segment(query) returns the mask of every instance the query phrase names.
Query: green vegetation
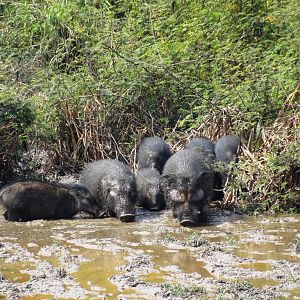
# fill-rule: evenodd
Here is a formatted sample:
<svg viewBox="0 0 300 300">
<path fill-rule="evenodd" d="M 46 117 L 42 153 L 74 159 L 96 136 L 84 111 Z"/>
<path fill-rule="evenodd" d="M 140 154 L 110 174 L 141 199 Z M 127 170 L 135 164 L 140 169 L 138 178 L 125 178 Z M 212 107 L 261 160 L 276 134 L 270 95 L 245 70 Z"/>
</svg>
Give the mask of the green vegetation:
<svg viewBox="0 0 300 300">
<path fill-rule="evenodd" d="M 21 154 L 26 148 L 26 143 L 28 142 L 30 130 L 29 129 L 33 121 L 34 116 L 30 109 L 26 103 L 18 103 L 17 99 L 5 98 L 0 100 L 4 100 L 0 107 L 0 134 L 1 138 L 0 149 L 0 182 L 3 181 L 9 180 L 9 172 L 5 172 L 5 170 L 13 170 L 17 171 L 17 164 L 21 159 Z"/>
<path fill-rule="evenodd" d="M 237 242 L 235 237 L 231 235 L 227 235 L 226 238 L 226 240 L 227 244 L 232 245 L 230 246 L 236 245 Z"/>
<path fill-rule="evenodd" d="M 192 296 L 199 296 L 205 294 L 206 292 L 204 288 L 200 286 L 190 286 L 190 287 L 179 284 L 176 284 L 164 283 L 162 286 L 165 291 L 165 295 L 168 296 L 175 297 L 179 297 L 184 298 Z"/>
<path fill-rule="evenodd" d="M 193 232 L 188 238 L 187 236 L 185 243 L 189 246 L 196 247 L 200 247 L 204 245 L 208 245 L 209 243 L 210 242 L 206 239 L 202 237 L 197 233 Z"/>
<path fill-rule="evenodd" d="M 296 238 L 293 242 L 294 249 L 295 253 L 299 254 L 300 252 L 300 238 Z"/>
<path fill-rule="evenodd" d="M 239 299 L 249 296 L 247 293 L 248 292 L 254 288 L 252 284 L 246 281 L 243 281 L 237 280 L 224 287 L 218 291 L 218 295 L 217 299 L 220 300 L 226 300 L 233 299 L 231 300 Z M 241 294 L 242 292 L 246 292 L 246 294 L 246 295 Z"/>
<path fill-rule="evenodd" d="M 7 1 L 0 3 L 0 119 L 1 144 L 0 155 L 1 181 L 8 180 L 19 160 L 26 144 L 36 145 L 41 149 L 52 151 L 52 165 L 64 170 L 80 167 L 86 161 L 109 157 L 121 159 L 133 165 L 135 149 L 143 136 L 156 134 L 164 137 L 177 148 L 182 146 L 188 137 L 204 135 L 216 140 L 220 135 L 234 133 L 242 136 L 244 145 L 239 166 L 232 175 L 232 183 L 228 188 L 225 205 L 237 204 L 256 211 L 269 210 L 276 212 L 282 209 L 295 209 L 295 201 L 299 196 L 300 169 L 299 144 L 299 81 L 300 75 L 300 13 L 298 0 L 274 1 L 257 0 L 251 1 L 234 0 L 226 1 L 189 1 L 181 0 L 165 1 L 81 0 L 67 1 L 41 0 Z M 12 116 L 8 122 L 16 134 L 1 134 L 6 130 L 7 119 L 3 120 L 3 114 Z M 10 157 L 12 137 L 15 151 L 19 155 Z M 17 104 L 16 114 L 12 114 L 10 107 Z"/>
</svg>

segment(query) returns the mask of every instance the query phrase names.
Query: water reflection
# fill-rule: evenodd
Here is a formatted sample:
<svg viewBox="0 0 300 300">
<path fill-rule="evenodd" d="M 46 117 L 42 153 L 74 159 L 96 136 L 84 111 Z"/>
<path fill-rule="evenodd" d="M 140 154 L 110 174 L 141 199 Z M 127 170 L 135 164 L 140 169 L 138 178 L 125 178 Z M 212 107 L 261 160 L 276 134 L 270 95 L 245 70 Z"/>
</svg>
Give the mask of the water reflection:
<svg viewBox="0 0 300 300">
<path fill-rule="evenodd" d="M 29 281 L 30 277 L 27 273 L 22 273 L 22 270 L 31 269 L 35 268 L 33 267 L 35 266 L 31 263 L 22 262 L 6 263 L 2 260 L 0 260 L 0 274 L 2 274 L 6 279 L 11 281 L 20 283 Z"/>
<path fill-rule="evenodd" d="M 89 257 L 93 259 L 89 262 L 83 263 L 78 270 L 78 271 L 72 274 L 81 285 L 83 287 L 88 290 L 97 290 L 105 292 L 110 294 L 117 295 L 118 291 L 117 287 L 108 279 L 118 273 L 119 273 L 116 268 L 126 263 L 125 259 L 126 255 L 125 253 L 121 253 L 116 255 L 109 252 L 104 252 L 99 251 L 97 252 L 90 252 Z"/>
<path fill-rule="evenodd" d="M 239 268 L 252 269 L 263 272 L 272 270 L 273 268 L 270 264 L 261 262 L 256 262 L 252 263 L 238 264 L 235 266 Z"/>
<path fill-rule="evenodd" d="M 275 286 L 279 284 L 279 282 L 277 280 L 264 278 L 250 278 L 246 280 L 251 283 L 254 287 L 258 288 L 262 288 L 270 286 Z"/>
</svg>

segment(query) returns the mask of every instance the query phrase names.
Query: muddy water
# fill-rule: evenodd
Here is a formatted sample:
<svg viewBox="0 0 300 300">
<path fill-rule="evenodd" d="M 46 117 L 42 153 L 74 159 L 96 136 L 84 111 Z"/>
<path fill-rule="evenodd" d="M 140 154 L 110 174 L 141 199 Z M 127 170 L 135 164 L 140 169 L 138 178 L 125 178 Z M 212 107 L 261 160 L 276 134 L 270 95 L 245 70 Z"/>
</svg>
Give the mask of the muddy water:
<svg viewBox="0 0 300 300">
<path fill-rule="evenodd" d="M 38 221 L 23 223 L 10 223 L 0 218 L 0 299 L 166 299 L 246 299 L 300 299 L 300 216 L 256 217 L 245 217 L 227 212 L 214 211 L 209 225 L 195 228 L 183 228 L 176 223 L 168 212 L 150 214 L 141 211 L 135 223 L 125 224 L 115 219 L 94 220 L 82 219 L 51 221 Z"/>
</svg>

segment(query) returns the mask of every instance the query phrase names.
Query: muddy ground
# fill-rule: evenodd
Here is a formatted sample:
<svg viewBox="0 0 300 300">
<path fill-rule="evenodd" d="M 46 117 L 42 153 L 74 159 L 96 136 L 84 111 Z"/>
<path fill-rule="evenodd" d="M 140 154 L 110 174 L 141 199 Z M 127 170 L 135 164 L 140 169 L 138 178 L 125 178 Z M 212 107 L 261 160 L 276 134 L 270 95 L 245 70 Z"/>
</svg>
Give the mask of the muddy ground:
<svg viewBox="0 0 300 300">
<path fill-rule="evenodd" d="M 106 219 L 98 220 L 77 218 L 70 220 L 48 221 L 36 221 L 24 223 L 10 223 L 0 217 L 0 299 L 227 299 L 300 299 L 300 216 L 256 217 L 247 217 L 227 211 L 212 210 L 210 225 L 193 228 L 185 228 L 176 223 L 169 211 L 158 213 L 139 212 L 136 222 L 125 224 L 116 219 Z"/>
</svg>

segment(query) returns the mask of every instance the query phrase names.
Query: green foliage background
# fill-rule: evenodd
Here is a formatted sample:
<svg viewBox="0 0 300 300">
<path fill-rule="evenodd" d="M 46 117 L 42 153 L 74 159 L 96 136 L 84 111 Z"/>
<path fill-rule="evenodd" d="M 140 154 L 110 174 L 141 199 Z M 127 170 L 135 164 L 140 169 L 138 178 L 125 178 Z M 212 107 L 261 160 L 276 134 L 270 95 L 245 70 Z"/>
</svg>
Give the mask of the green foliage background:
<svg viewBox="0 0 300 300">
<path fill-rule="evenodd" d="M 27 140 L 55 150 L 63 160 L 68 160 L 71 164 L 109 156 L 118 156 L 118 152 L 129 160 L 136 142 L 144 135 L 158 134 L 167 138 L 172 142 L 179 136 L 199 127 L 210 114 L 226 107 L 241 112 L 233 116 L 230 132 L 243 135 L 246 139 L 251 130 L 272 124 L 287 96 L 294 90 L 300 75 L 300 5 L 298 0 L 228 0 L 217 0 L 193 1 L 181 0 L 163 1 L 73 0 L 53 1 L 28 0 L 24 1 L 2 1 L 0 7 L 0 105 L 13 101 L 30 107 L 34 115 L 33 122 L 26 124 Z M 108 144 L 107 150 L 98 151 L 99 145 Z M 90 143 L 85 137 L 89 134 Z"/>
</svg>

